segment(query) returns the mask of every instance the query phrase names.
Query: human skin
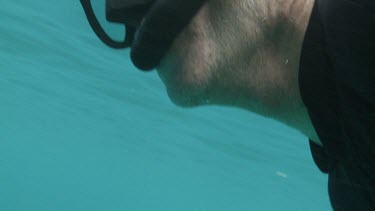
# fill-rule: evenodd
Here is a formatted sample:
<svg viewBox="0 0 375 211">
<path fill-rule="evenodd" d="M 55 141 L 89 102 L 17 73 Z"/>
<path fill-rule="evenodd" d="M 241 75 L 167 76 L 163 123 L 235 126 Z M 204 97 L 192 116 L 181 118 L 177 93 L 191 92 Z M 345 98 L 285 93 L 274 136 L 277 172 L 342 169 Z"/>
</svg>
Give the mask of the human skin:
<svg viewBox="0 0 375 211">
<path fill-rule="evenodd" d="M 306 108 L 301 99 L 298 80 L 300 54 L 304 37 L 313 5 L 314 0 L 208 0 L 194 17 L 191 22 L 174 41 L 170 49 L 157 68 L 157 72 L 165 85 L 170 99 L 177 105 L 184 107 L 192 107 L 202 105 L 216 105 L 233 106 L 245 109 L 276 120 L 296 129 L 320 145 L 321 144 L 309 118 Z"/>
</svg>

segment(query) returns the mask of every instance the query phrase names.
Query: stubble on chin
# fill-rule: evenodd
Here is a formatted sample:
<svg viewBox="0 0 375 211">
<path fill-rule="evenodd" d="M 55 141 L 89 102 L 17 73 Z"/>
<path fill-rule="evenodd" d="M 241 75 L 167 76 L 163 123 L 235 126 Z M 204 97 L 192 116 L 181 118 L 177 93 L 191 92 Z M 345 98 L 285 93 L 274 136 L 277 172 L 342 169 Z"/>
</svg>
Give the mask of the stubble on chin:
<svg viewBox="0 0 375 211">
<path fill-rule="evenodd" d="M 165 85 L 169 96 L 174 103 L 180 106 L 186 107 L 195 106 L 202 104 L 207 104 L 209 101 L 209 93 L 211 88 L 211 82 L 214 77 L 215 56 L 218 56 L 215 52 L 216 44 L 210 34 L 211 33 L 210 24 L 206 14 L 207 8 L 203 7 L 190 23 L 180 34 L 174 41 L 170 49 L 157 68 L 158 74 Z"/>
</svg>

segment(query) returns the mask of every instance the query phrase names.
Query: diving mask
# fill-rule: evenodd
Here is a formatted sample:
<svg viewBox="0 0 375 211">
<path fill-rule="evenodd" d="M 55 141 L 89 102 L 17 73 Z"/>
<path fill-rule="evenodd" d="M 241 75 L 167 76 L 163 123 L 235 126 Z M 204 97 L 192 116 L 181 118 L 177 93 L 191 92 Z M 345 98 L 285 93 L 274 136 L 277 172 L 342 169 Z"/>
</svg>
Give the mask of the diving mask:
<svg viewBox="0 0 375 211">
<path fill-rule="evenodd" d="M 130 56 L 132 61 L 137 68 L 144 70 L 150 70 L 156 67 L 168 50 L 173 41 L 182 30 L 187 26 L 204 2 L 204 0 L 80 0 L 86 14 L 86 16 L 93 30 L 103 43 L 114 49 L 131 48 Z"/>
</svg>

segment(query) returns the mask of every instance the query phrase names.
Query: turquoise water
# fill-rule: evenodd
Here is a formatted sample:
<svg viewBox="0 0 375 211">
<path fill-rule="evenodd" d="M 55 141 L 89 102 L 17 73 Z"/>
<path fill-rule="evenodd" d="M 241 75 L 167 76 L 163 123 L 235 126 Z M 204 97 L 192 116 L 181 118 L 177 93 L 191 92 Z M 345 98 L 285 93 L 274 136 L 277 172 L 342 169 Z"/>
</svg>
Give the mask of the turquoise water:
<svg viewBox="0 0 375 211">
<path fill-rule="evenodd" d="M 33 0 L 3 0 L 0 13 L 0 211 L 143 211 L 147 210 L 174 211 L 271 211 L 275 210 L 298 211 L 322 211 L 331 210 L 327 192 L 327 177 L 320 172 L 313 162 L 306 137 L 294 130 L 276 122 L 239 109 L 224 107 L 206 107 L 191 109 L 184 109 L 174 106 L 169 100 L 163 85 L 155 73 L 144 73 L 135 69 L 129 60 L 129 52 L 109 49 L 98 40 L 89 27 L 78 0 L 52 1 Z"/>
</svg>

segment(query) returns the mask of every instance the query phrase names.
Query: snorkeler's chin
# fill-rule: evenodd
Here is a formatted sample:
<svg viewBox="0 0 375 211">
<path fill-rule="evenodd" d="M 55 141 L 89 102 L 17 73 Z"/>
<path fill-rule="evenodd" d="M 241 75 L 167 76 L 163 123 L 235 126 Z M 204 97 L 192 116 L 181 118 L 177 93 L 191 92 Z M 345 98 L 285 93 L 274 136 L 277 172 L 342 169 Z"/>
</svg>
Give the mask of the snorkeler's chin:
<svg viewBox="0 0 375 211">
<path fill-rule="evenodd" d="M 209 104 L 209 100 L 203 96 L 202 95 L 198 95 L 192 92 L 186 91 L 177 90 L 172 87 L 167 87 L 167 92 L 170 99 L 175 105 L 186 108 L 190 108 L 194 107 L 201 106 Z"/>
<path fill-rule="evenodd" d="M 170 69 L 165 67 L 159 66 L 157 69 L 157 73 L 163 82 L 166 88 L 167 93 L 170 99 L 175 105 L 186 108 L 209 104 L 209 97 L 207 87 L 202 85 L 198 80 L 193 80 L 189 77 L 185 75 L 181 69 Z"/>
</svg>

